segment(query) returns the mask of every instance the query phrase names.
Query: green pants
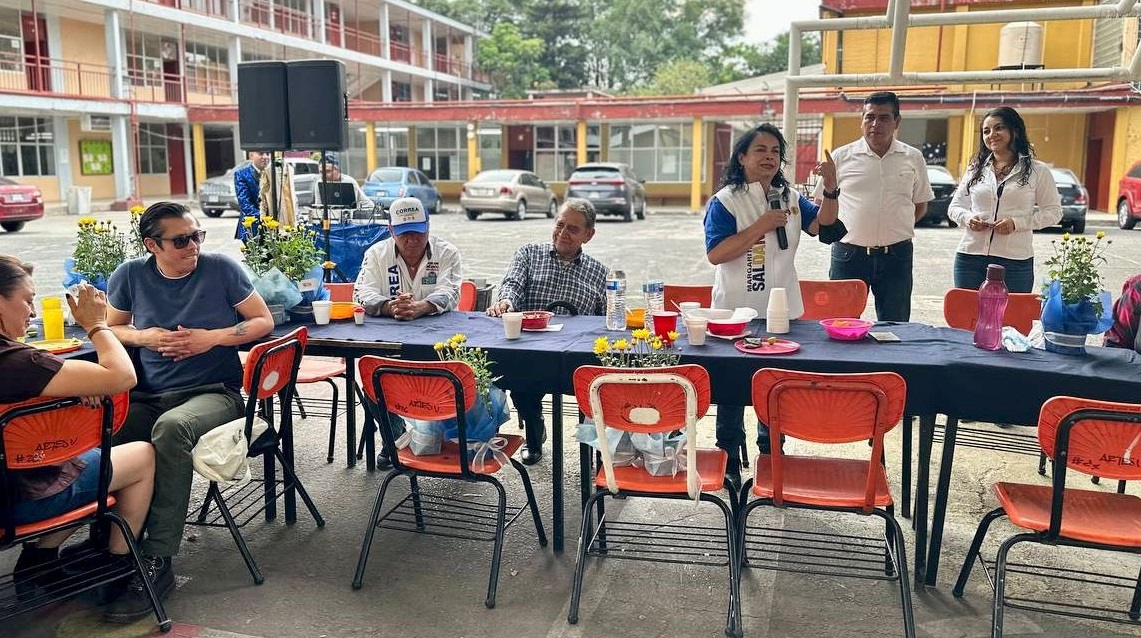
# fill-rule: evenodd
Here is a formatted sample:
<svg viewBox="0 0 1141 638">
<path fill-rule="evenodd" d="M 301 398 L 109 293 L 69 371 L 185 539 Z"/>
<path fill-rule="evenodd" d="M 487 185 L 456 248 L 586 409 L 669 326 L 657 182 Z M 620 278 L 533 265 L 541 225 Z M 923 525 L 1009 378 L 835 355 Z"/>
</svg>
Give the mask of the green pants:
<svg viewBox="0 0 1141 638">
<path fill-rule="evenodd" d="M 154 492 L 146 526 L 146 538 L 140 546 L 144 554 L 154 556 L 173 556 L 178 554 L 184 528 L 193 477 L 191 450 L 202 435 L 223 424 L 241 417 L 245 413 L 242 395 L 217 384 L 159 394 L 153 394 L 136 391 L 131 393 L 129 413 L 123 426 L 115 436 L 114 444 L 136 441 L 149 441 L 154 445 L 156 459 Z"/>
</svg>

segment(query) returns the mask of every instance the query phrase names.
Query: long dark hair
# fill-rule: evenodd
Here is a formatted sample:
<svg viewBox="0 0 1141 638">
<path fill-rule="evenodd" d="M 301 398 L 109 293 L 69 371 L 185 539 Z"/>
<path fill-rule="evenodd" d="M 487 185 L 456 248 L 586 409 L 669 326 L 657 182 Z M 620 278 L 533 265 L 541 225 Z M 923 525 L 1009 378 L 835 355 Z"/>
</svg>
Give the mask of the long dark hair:
<svg viewBox="0 0 1141 638">
<path fill-rule="evenodd" d="M 777 187 L 784 187 L 789 183 L 782 172 L 786 161 L 787 144 L 780 130 L 774 125 L 767 123 L 763 123 L 741 136 L 733 147 L 730 159 L 725 168 L 718 190 L 728 185 L 733 192 L 740 192 L 747 184 L 744 168 L 738 156 L 746 153 L 755 137 L 762 133 L 770 134 L 778 140 L 779 148 L 779 165 L 770 185 Z"/>
<path fill-rule="evenodd" d="M 967 185 L 968 191 L 982 179 L 982 169 L 993 154 L 982 141 L 982 128 L 987 118 L 994 117 L 1000 119 L 1004 125 L 1011 133 L 1011 148 L 1021 169 L 1021 173 L 1018 180 L 1019 186 L 1025 186 L 1029 180 L 1034 152 L 1028 138 L 1024 121 L 1017 111 L 1010 107 L 1001 106 L 987 112 L 980 122 L 978 131 L 979 147 L 972 159 L 969 170 L 974 171 Z"/>
<path fill-rule="evenodd" d="M 27 278 L 31 276 L 34 268 L 32 264 L 22 261 L 15 257 L 4 255 L 0 255 L 0 296 L 7 298 L 11 298 L 17 287 Z"/>
</svg>

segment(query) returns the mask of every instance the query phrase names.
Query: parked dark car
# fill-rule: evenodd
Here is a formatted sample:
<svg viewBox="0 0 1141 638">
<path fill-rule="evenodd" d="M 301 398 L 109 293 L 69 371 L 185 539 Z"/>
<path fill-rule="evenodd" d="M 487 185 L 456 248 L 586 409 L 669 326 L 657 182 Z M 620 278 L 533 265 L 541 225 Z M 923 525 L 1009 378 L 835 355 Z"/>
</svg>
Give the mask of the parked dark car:
<svg viewBox="0 0 1141 638">
<path fill-rule="evenodd" d="M 1063 215 L 1059 225 L 1066 229 L 1078 234 L 1084 233 L 1089 201 L 1088 192 L 1074 173 L 1068 169 L 1062 168 L 1052 168 L 1051 170 L 1060 195 Z"/>
<path fill-rule="evenodd" d="M 396 199 L 403 197 L 413 197 L 419 200 L 430 214 L 438 214 L 442 212 L 442 196 L 437 188 L 428 177 L 418 170 L 406 167 L 383 167 L 375 170 L 362 185 L 363 193 L 386 211 Z"/>
<path fill-rule="evenodd" d="M 1132 166 L 1119 181 L 1119 197 L 1116 208 L 1118 225 L 1121 229 L 1128 230 L 1133 229 L 1141 218 L 1141 160 Z"/>
<path fill-rule="evenodd" d="M 26 222 L 42 218 L 44 214 L 44 206 L 42 194 L 37 186 L 29 184 L 21 184 L 9 178 L 0 177 L 0 225 L 6 232 L 16 232 L 22 229 Z"/>
<path fill-rule="evenodd" d="M 927 211 L 921 222 L 936 225 L 946 222 L 948 226 L 953 228 L 957 226 L 948 216 L 949 204 L 957 187 L 957 184 L 952 174 L 943 166 L 927 165 L 928 178 L 934 194 L 934 199 L 928 202 Z"/>
<path fill-rule="evenodd" d="M 568 179 L 566 197 L 571 197 L 587 199 L 593 203 L 598 214 L 603 215 L 621 215 L 625 221 L 631 221 L 635 215 L 641 220 L 645 218 L 646 206 L 645 180 L 639 178 L 628 165 L 619 163 L 591 163 L 581 165 L 574 170 Z"/>
<path fill-rule="evenodd" d="M 557 215 L 558 205 L 557 198 L 546 183 L 536 173 L 513 169 L 497 169 L 480 172 L 471 180 L 463 184 L 461 191 L 461 205 L 469 220 L 476 220 L 481 213 L 496 213 L 506 215 L 508 219 L 519 220 L 525 219 L 528 213 L 544 213 L 549 218 L 553 218 Z"/>
</svg>

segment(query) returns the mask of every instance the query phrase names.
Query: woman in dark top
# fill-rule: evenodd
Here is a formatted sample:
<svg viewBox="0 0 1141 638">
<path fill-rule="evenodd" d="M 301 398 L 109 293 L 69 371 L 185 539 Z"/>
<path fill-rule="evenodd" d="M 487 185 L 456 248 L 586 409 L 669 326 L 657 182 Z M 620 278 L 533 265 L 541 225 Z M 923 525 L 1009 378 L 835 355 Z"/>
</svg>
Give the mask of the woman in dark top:
<svg viewBox="0 0 1141 638">
<path fill-rule="evenodd" d="M 102 396 L 127 391 L 135 385 L 136 379 L 130 357 L 106 324 L 106 302 L 104 294 L 85 284 L 80 286 L 75 299 L 69 294 L 67 300 L 76 323 L 85 330 L 97 353 L 98 362 L 62 359 L 18 342 L 25 334 L 35 313 L 35 287 L 31 276 L 32 266 L 12 257 L 0 255 L 0 379 L 0 403 L 14 403 L 38 397 L 82 397 L 85 404 L 96 406 Z M 17 524 L 26 524 L 59 515 L 96 499 L 101 452 L 97 448 L 61 465 L 20 472 L 17 502 L 11 513 Z M 150 503 L 154 477 L 154 454 L 150 443 L 138 442 L 113 447 L 111 454 L 113 472 L 110 488 L 118 500 L 115 508 L 137 535 L 141 532 Z M 71 531 L 42 537 L 34 543 L 25 543 L 16 567 L 17 572 L 57 559 L 59 548 Z M 108 541 L 112 559 L 128 554 L 126 542 L 116 529 Z M 17 586 L 35 586 L 25 580 Z"/>
</svg>

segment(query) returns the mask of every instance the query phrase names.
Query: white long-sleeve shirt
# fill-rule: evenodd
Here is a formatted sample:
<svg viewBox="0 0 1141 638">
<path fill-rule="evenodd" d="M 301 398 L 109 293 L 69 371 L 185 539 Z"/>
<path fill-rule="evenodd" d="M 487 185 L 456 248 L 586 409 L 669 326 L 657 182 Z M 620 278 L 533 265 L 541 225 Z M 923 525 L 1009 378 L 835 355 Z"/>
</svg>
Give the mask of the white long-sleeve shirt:
<svg viewBox="0 0 1141 638">
<path fill-rule="evenodd" d="M 1022 169 L 1020 164 L 1003 180 L 997 181 L 990 160 L 982 168 L 982 178 L 967 191 L 967 185 L 974 174 L 970 169 L 966 172 L 949 205 L 948 216 L 965 231 L 957 249 L 960 253 L 1022 260 L 1034 257 L 1032 231 L 1056 225 L 1062 218 L 1060 195 L 1049 167 L 1041 161 L 1033 160 L 1026 185 L 1021 184 Z M 994 222 L 1003 219 L 1013 219 L 1015 231 L 1005 235 L 994 232 L 989 227 L 977 232 L 969 229 L 968 222 L 971 218 L 978 218 L 988 222 Z"/>
<path fill-rule="evenodd" d="M 394 239 L 390 238 L 373 245 L 365 253 L 355 286 L 355 292 L 361 304 L 367 307 L 373 307 L 404 292 L 411 293 L 415 301 L 425 300 L 436 306 L 436 314 L 455 309 L 458 302 L 462 278 L 462 265 L 458 248 L 444 240 L 429 234 L 427 250 L 416 272 L 409 272 L 407 264 L 399 255 Z"/>
</svg>

